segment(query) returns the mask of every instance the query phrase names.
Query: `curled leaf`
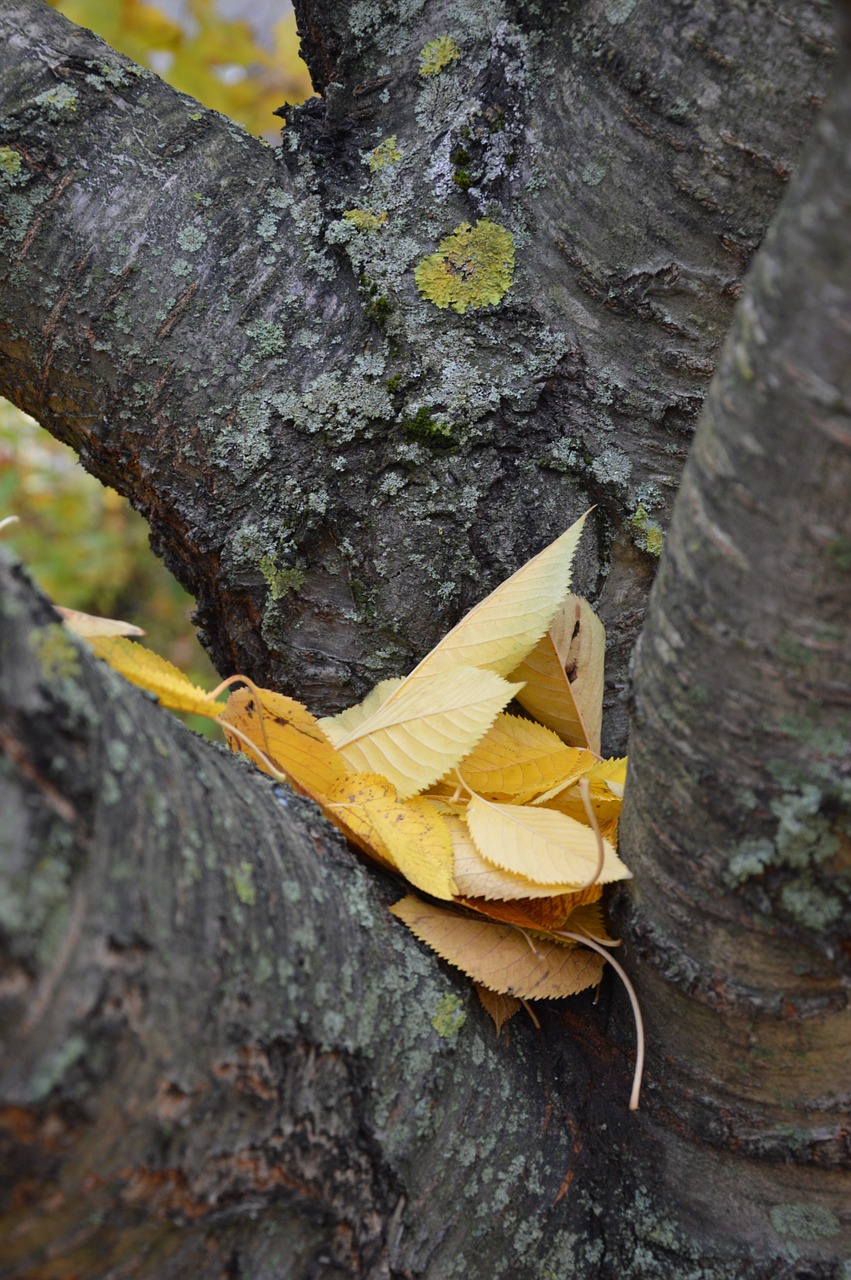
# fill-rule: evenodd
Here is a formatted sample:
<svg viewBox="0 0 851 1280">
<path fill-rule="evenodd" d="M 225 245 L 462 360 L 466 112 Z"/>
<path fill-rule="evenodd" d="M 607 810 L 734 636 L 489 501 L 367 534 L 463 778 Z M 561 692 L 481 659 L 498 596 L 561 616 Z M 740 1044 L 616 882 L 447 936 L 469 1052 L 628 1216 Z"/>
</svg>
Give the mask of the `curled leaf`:
<svg viewBox="0 0 851 1280">
<path fill-rule="evenodd" d="M 536 720 L 552 729 L 569 745 L 588 748 L 596 754 L 600 753 L 605 647 L 605 630 L 587 601 L 572 594 L 567 596 L 546 633 L 511 675 L 512 679 L 524 681 L 525 687 L 518 696 L 518 701 Z"/>
</svg>

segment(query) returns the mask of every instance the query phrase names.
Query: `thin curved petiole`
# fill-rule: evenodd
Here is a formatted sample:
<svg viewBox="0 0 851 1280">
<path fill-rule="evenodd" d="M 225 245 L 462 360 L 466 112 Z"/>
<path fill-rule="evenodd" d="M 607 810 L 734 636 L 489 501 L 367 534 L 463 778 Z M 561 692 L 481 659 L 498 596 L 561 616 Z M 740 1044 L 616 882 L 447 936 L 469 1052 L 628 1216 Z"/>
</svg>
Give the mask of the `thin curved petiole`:
<svg viewBox="0 0 851 1280">
<path fill-rule="evenodd" d="M 629 1110 L 637 1110 L 644 1065 L 645 1047 L 645 1039 L 643 1021 L 636 993 L 628 976 L 618 961 L 601 946 L 589 938 L 569 931 L 558 931 L 558 936 L 567 938 L 593 949 L 612 965 L 626 988 L 631 1004 L 636 1027 L 636 1060 Z"/>
</svg>

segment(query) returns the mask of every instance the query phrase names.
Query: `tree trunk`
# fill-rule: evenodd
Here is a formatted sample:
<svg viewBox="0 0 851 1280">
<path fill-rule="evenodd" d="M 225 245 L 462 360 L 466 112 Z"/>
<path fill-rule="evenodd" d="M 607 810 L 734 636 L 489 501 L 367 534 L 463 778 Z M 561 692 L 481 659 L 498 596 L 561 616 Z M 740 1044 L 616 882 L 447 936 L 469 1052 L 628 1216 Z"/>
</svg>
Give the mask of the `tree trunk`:
<svg viewBox="0 0 851 1280">
<path fill-rule="evenodd" d="M 7 1043 L 0 1089 L 11 1179 L 0 1220 L 2 1273 L 19 1277 L 584 1277 L 841 1280 L 849 1248 L 847 1146 L 838 1115 L 848 1048 L 840 908 L 847 903 L 847 753 L 834 648 L 847 639 L 847 451 L 841 342 L 848 315 L 847 89 L 842 90 L 741 311 L 701 433 L 635 676 L 638 714 L 623 852 L 637 868 L 636 893 L 621 906 L 653 1036 L 645 1111 L 625 1112 L 633 1039 L 620 995 L 544 1007 L 541 1032 L 518 1020 L 497 1041 L 466 981 L 421 948 L 385 911 L 397 888 L 359 864 L 311 806 L 192 736 L 70 642 L 16 571 L 3 566 L 0 726 L 4 746 L 0 990 Z M 579 563 L 579 588 L 598 598 L 613 644 L 607 743 L 623 743 L 625 673 L 690 431 L 749 256 L 760 240 L 824 89 L 830 44 L 821 7 L 553 6 L 490 3 L 387 15 L 365 4 L 299 6 L 309 64 L 325 99 L 292 112 L 280 158 L 33 2 L 0 0 L 3 181 L 2 388 L 148 514 L 157 546 L 192 591 L 217 665 L 292 691 L 316 709 L 340 705 L 383 674 L 402 672 L 474 600 L 596 500 L 596 543 Z M 513 232 L 515 275 L 499 304 L 455 313 L 420 294 L 412 271 L 458 224 L 484 218 Z M 441 34 L 455 38 L 459 54 L 436 76 L 420 75 L 419 50 Z M 812 659 L 790 684 L 784 647 Z M 813 760 L 802 759 L 802 728 L 819 739 Z M 816 424 L 794 453 L 793 424 Z"/>
<path fill-rule="evenodd" d="M 298 9 L 312 71 L 326 96 L 292 112 L 279 154 L 135 68 L 36 0 L 2 0 L 4 142 L 14 153 L 3 250 L 2 390 L 78 450 L 87 467 L 131 498 L 150 520 L 155 547 L 198 601 L 202 635 L 223 675 L 242 671 L 325 709 L 345 705 L 383 676 L 407 669 L 479 597 L 596 502 L 595 525 L 578 563 L 578 589 L 598 600 L 610 637 L 610 750 L 623 750 L 626 719 L 620 692 L 686 449 L 749 256 L 759 242 L 823 95 L 832 46 L 822 5 L 793 3 L 753 12 L 696 2 L 666 9 L 615 2 L 539 6 L 491 2 L 447 8 L 439 22 L 422 7 L 381 18 L 365 5 L 311 4 Z M 516 243 L 513 282 L 499 307 L 440 309 L 417 290 L 413 270 L 458 225 L 485 217 L 509 229 Z M 461 52 L 439 75 L 420 75 L 420 49 L 447 33 Z M 365 229 L 344 215 L 364 211 Z"/>
<path fill-rule="evenodd" d="M 627 919 L 656 1058 L 656 1103 L 665 1126 L 705 1145 L 707 1170 L 681 1187 L 698 1217 L 723 1222 L 731 1178 L 735 1177 L 737 1229 L 761 1239 L 770 1225 L 795 1248 L 851 1252 L 848 1104 L 851 1093 L 851 550 L 851 242 L 851 161 L 851 80 L 848 75 L 818 128 L 815 144 L 761 251 L 721 359 L 687 466 L 634 668 L 635 709 L 622 840 L 637 879 Z"/>
</svg>

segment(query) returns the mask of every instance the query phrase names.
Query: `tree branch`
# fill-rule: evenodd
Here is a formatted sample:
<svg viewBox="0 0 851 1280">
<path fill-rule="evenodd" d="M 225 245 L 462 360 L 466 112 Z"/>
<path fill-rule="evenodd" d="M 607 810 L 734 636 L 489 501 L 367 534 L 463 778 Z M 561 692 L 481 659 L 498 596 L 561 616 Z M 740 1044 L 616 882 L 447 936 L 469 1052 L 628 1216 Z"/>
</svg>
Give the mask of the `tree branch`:
<svg viewBox="0 0 851 1280">
<path fill-rule="evenodd" d="M 610 635 L 609 749 L 622 748 L 625 711 L 618 697 L 690 432 L 746 260 L 761 236 L 806 132 L 829 67 L 830 38 L 817 6 L 733 13 L 724 32 L 707 33 L 701 4 L 599 20 L 594 13 L 467 7 L 447 21 L 461 54 L 436 77 L 419 75 L 419 49 L 439 34 L 424 11 L 394 23 L 363 18 L 363 6 L 301 6 L 302 28 L 313 18 L 327 64 L 327 96 L 291 113 L 281 157 L 129 64 L 34 0 L 8 0 L 0 14 L 3 145 L 11 148 L 9 214 L 3 233 L 2 389 L 80 451 L 84 463 L 131 498 L 150 518 L 156 547 L 197 599 L 205 640 L 223 674 L 240 670 L 326 709 L 349 702 L 381 676 L 406 670 L 477 599 L 596 501 L 596 542 L 581 553 L 578 589 L 599 600 Z M 458 224 L 485 216 L 506 226 L 515 237 L 515 280 L 501 305 L 463 314 L 439 309 L 417 291 L 413 269 Z M 375 165 L 370 152 L 392 136 L 401 159 Z M 342 215 L 355 209 L 376 217 L 360 227 Z"/>
</svg>

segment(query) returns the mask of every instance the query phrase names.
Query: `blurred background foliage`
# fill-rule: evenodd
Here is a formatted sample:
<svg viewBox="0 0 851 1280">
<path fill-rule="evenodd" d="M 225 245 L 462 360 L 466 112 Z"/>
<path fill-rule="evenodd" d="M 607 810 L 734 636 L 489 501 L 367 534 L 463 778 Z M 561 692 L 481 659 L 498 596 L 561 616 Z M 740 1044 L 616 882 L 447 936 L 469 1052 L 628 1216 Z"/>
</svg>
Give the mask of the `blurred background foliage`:
<svg viewBox="0 0 851 1280">
<path fill-rule="evenodd" d="M 190 625 L 192 602 L 149 548 L 146 522 L 120 497 L 83 471 L 72 451 L 51 437 L 33 420 L 0 397 L 0 518 L 14 514 L 21 519 L 2 535 L 52 601 L 66 606 L 134 622 L 148 632 L 144 642 L 171 660 L 198 683 L 210 688 L 219 682 Z M 271 114 L 276 107 L 303 100 L 312 93 L 308 72 L 299 56 L 294 14 L 283 0 L 163 0 L 163 9 L 137 0 L 48 0 L 74 22 L 96 31 L 114 48 L 151 69 L 175 87 L 242 124 L 248 130 L 274 144 L 280 142 L 280 120 Z M 205 728 L 208 723 L 192 717 L 193 727 Z"/>
</svg>

